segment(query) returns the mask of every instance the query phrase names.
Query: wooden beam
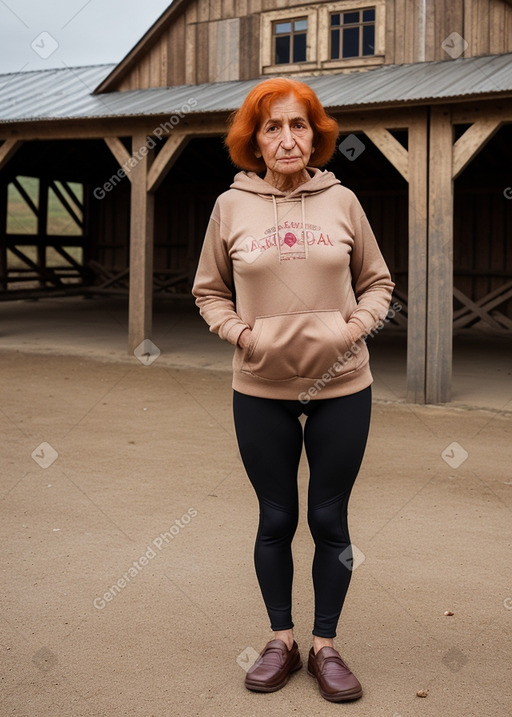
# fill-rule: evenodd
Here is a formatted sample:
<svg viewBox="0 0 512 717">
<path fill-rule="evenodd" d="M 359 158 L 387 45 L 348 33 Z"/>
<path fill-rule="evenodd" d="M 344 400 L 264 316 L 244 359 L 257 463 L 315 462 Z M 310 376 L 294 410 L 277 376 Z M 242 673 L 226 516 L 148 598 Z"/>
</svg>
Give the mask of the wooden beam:
<svg viewBox="0 0 512 717">
<path fill-rule="evenodd" d="M 506 98 L 501 98 L 490 101 L 481 101 L 480 96 L 477 100 L 469 101 L 452 105 L 452 124 L 464 124 L 476 122 L 483 116 L 488 117 L 495 115 L 500 117 L 502 121 L 508 123 L 512 122 L 512 99 Z"/>
<path fill-rule="evenodd" d="M 80 217 L 76 213 L 74 209 L 71 205 L 58 186 L 54 180 L 50 180 L 49 185 L 52 190 L 58 198 L 63 206 L 67 211 L 70 216 L 78 227 L 82 229 L 83 227 L 83 223 Z"/>
<path fill-rule="evenodd" d="M 512 298 L 512 281 L 509 281 L 475 301 L 471 300 L 459 290 L 454 287 L 454 296 L 463 304 L 462 308 L 454 312 L 454 328 L 464 327 L 477 316 L 485 323 L 489 323 L 494 329 L 502 329 L 502 324 L 504 320 L 506 324 L 512 325 L 512 322 L 500 312 L 491 313 L 496 307 Z"/>
<path fill-rule="evenodd" d="M 470 127 L 465 132 L 455 143 L 453 147 L 453 179 L 456 179 L 473 158 L 492 137 L 497 131 L 502 123 L 502 119 L 495 116 L 479 119 Z"/>
<path fill-rule="evenodd" d="M 459 302 L 463 304 L 465 308 L 469 310 L 469 317 L 465 317 L 463 324 L 467 323 L 477 316 L 486 325 L 495 330 L 500 330 L 501 328 L 500 324 L 490 315 L 490 309 L 499 304 L 502 303 L 502 299 L 500 298 L 491 303 L 488 309 L 483 307 L 480 302 L 476 302 L 472 300 L 461 291 L 454 287 L 454 296 Z M 461 323 L 459 319 L 459 325 Z"/>
<path fill-rule="evenodd" d="M 414 403 L 425 404 L 427 303 L 427 279 L 428 183 L 428 135 L 427 112 L 425 111 L 415 119 L 409 128 L 408 145 L 409 206 L 408 215 L 409 241 L 408 264 L 407 374 L 407 401 Z"/>
<path fill-rule="evenodd" d="M 20 121 L 0 124 L 0 139 L 29 140 L 58 139 L 88 139 L 110 137 L 131 136 L 136 132 L 144 128 L 149 134 L 161 123 L 169 120 L 169 114 L 161 114 L 141 117 L 125 116 L 116 118 L 60 119 L 29 121 Z M 328 108 L 329 113 L 340 121 L 340 132 L 363 131 L 365 122 L 367 126 L 383 124 L 387 129 L 407 129 L 410 123 L 409 118 L 422 111 L 425 107 L 409 105 L 404 107 L 403 102 L 400 107 L 381 107 L 377 109 L 355 108 Z M 481 97 L 474 98 L 452 104 L 453 123 L 471 123 L 492 112 L 498 113 L 504 122 L 512 122 L 512 98 Z M 230 113 L 226 110 L 191 114 L 180 120 L 180 129 L 192 136 L 223 136 L 226 132 L 226 121 Z"/>
<path fill-rule="evenodd" d="M 382 126 L 391 129 L 407 129 L 419 110 L 415 108 L 413 113 L 411 110 L 404 110 L 401 112 L 394 112 L 382 110 L 381 113 L 361 112 L 355 113 L 350 111 L 336 112 L 328 113 L 338 120 L 340 128 L 340 132 L 365 132 L 369 130 L 378 128 Z"/>
<path fill-rule="evenodd" d="M 183 132 L 173 131 L 156 157 L 148 172 L 147 187 L 147 191 L 154 193 L 158 188 L 190 140 L 190 136 Z"/>
<path fill-rule="evenodd" d="M 15 246 L 10 244 L 9 250 L 14 254 L 36 274 L 40 284 L 44 289 L 46 281 L 58 286 L 62 286 L 62 283 L 58 275 L 50 268 L 44 265 L 37 264 L 24 253 Z"/>
<path fill-rule="evenodd" d="M 7 246 L 7 240 L 6 236 L 7 228 L 7 211 L 8 189 L 6 181 L 2 181 L 0 184 L 0 292 L 8 290 Z"/>
<path fill-rule="evenodd" d="M 6 165 L 9 160 L 23 143 L 23 141 L 17 139 L 11 138 L 13 139 L 6 139 L 0 147 L 0 170 Z"/>
<path fill-rule="evenodd" d="M 78 198 L 76 194 L 70 185 L 70 183 L 64 180 L 60 180 L 66 191 L 73 201 L 83 214 L 84 210 L 84 202 Z"/>
<path fill-rule="evenodd" d="M 37 207 L 32 200 L 30 196 L 26 191 L 21 183 L 19 182 L 17 178 L 14 178 L 11 183 L 17 190 L 24 200 L 27 205 L 31 210 L 37 218 L 39 211 Z"/>
<path fill-rule="evenodd" d="M 54 244 L 53 249 L 59 254 L 73 267 L 77 269 L 79 273 L 83 274 L 85 270 L 83 265 L 79 263 L 61 246 Z"/>
<path fill-rule="evenodd" d="M 38 242 L 37 249 L 37 262 L 40 274 L 39 283 L 39 288 L 45 288 L 46 284 L 47 262 L 46 250 L 47 246 L 48 230 L 49 187 L 49 181 L 47 177 L 43 176 L 39 180 L 38 206 L 37 221 L 37 238 Z"/>
<path fill-rule="evenodd" d="M 84 237 L 79 235 L 60 234 L 58 235 L 45 235 L 44 240 L 49 247 L 53 247 L 57 245 L 62 245 L 68 247 L 80 247 L 83 245 Z M 28 246 L 32 247 L 39 243 L 37 235 L 31 234 L 27 234 L 9 233 L 7 237 L 7 241 L 9 248 L 11 245 L 18 246 Z"/>
<path fill-rule="evenodd" d="M 141 118 L 123 117 L 118 119 L 67 121 L 50 120 L 41 122 L 13 123 L 0 123 L 0 139 L 32 140 L 55 139 L 103 139 L 107 137 L 123 137 L 133 136 L 136 132 L 143 131 L 150 135 L 159 126 L 169 121 L 169 114 Z M 226 121 L 230 112 L 212 112 L 199 115 L 190 115 L 180 120 L 180 130 L 186 132 L 192 136 L 220 136 L 225 135 L 227 130 Z"/>
<path fill-rule="evenodd" d="M 105 142 L 121 167 L 125 166 L 129 162 L 131 155 L 118 137 L 104 137 Z M 131 180 L 130 172 L 126 172 L 126 176 Z"/>
<path fill-rule="evenodd" d="M 404 178 L 408 182 L 408 173 L 409 167 L 408 152 L 393 136 L 384 126 L 364 129 L 364 132 L 369 138 L 380 150 L 384 155 Z"/>
<path fill-rule="evenodd" d="M 151 339 L 152 329 L 152 295 L 154 212 L 154 193 L 147 192 L 147 185 L 148 173 L 152 158 L 153 150 L 144 153 L 131 171 L 130 252 L 129 311 L 129 331 L 128 346 L 130 354 L 146 339 Z M 132 139 L 132 151 L 146 144 L 147 133 L 143 131 L 135 134 Z"/>
<path fill-rule="evenodd" d="M 453 314 L 453 170 L 452 166 L 453 144 L 453 127 L 451 121 L 449 106 L 432 106 L 431 110 L 429 144 L 429 201 L 428 224 L 428 272 L 427 305 L 426 382 L 425 398 L 427 403 L 437 404 L 450 401 L 451 393 Z"/>
</svg>

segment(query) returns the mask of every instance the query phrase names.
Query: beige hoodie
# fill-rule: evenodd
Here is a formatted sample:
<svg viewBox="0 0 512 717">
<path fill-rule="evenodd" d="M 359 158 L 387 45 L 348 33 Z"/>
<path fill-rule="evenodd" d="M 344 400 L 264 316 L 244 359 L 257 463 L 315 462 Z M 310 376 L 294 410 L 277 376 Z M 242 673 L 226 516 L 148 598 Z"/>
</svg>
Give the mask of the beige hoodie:
<svg viewBox="0 0 512 717">
<path fill-rule="evenodd" d="M 207 230 L 192 291 L 201 314 L 213 332 L 236 346 L 233 362 L 233 388 L 242 393 L 261 397 L 307 401 L 356 393 L 371 384 L 369 356 L 364 337 L 377 329 L 386 317 L 394 285 L 362 207 L 353 192 L 341 184 L 331 172 L 308 168 L 311 179 L 287 195 L 252 172 L 238 172 L 230 189 L 218 197 Z M 252 329 L 251 341 L 246 351 L 236 344 L 240 334 L 247 327 Z M 362 338 L 353 343 L 347 322 L 356 326 Z"/>
</svg>

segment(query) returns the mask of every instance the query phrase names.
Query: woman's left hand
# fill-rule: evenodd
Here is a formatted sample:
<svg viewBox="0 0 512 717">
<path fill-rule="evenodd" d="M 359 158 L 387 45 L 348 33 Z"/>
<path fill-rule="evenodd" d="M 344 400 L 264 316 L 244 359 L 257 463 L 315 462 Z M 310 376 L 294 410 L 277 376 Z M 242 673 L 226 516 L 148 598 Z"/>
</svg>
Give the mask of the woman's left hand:
<svg viewBox="0 0 512 717">
<path fill-rule="evenodd" d="M 355 342 L 361 337 L 362 333 L 360 328 L 357 324 L 349 322 L 347 323 L 347 327 L 350 333 L 353 342 Z"/>
<path fill-rule="evenodd" d="M 250 328 L 245 328 L 241 333 L 238 339 L 237 344 L 244 350 L 248 348 L 251 338 L 252 332 Z"/>
</svg>

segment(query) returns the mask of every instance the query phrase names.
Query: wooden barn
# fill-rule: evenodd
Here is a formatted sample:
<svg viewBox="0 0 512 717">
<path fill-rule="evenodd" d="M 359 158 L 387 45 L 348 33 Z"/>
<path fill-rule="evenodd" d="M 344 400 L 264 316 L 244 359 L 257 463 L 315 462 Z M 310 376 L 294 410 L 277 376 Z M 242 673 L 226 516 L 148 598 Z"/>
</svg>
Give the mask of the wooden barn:
<svg viewBox="0 0 512 717">
<path fill-rule="evenodd" d="M 110 292 L 129 293 L 129 351 L 151 336 L 153 298 L 189 295 L 207 221 L 216 196 L 230 186 L 235 171 L 223 146 L 227 118 L 256 83 L 269 76 L 294 76 L 310 84 L 340 127 L 339 150 L 328 166 L 361 199 L 395 280 L 397 300 L 405 307 L 394 319 L 407 333 L 408 400 L 435 403 L 450 401 L 453 331 L 465 328 L 503 334 L 512 330 L 512 0 L 344 0 L 306 3 L 294 0 L 175 0 L 119 65 L 65 68 L 0 75 L 0 298 Z"/>
</svg>

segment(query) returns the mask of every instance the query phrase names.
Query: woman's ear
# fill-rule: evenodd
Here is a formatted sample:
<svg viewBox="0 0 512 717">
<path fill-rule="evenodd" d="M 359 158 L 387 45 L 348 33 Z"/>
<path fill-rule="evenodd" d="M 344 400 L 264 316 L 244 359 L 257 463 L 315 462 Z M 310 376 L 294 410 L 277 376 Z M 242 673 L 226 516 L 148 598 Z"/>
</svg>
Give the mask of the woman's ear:
<svg viewBox="0 0 512 717">
<path fill-rule="evenodd" d="M 262 156 L 262 155 L 259 149 L 256 149 L 254 152 L 254 153 L 256 157 L 257 158 L 261 158 Z"/>
</svg>

